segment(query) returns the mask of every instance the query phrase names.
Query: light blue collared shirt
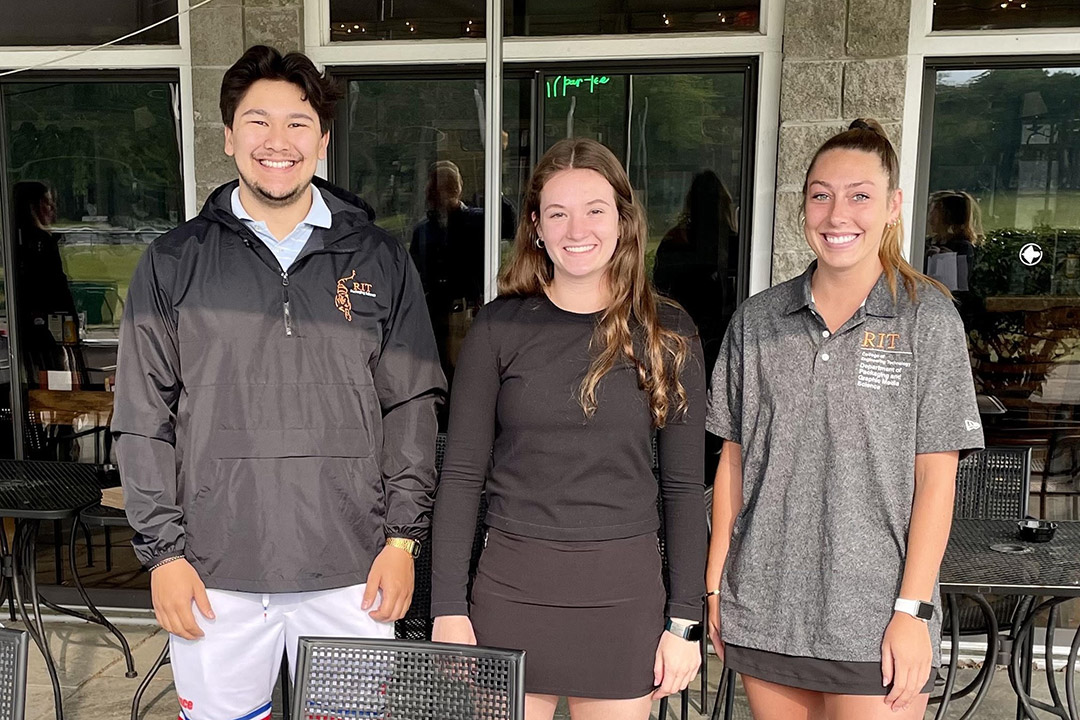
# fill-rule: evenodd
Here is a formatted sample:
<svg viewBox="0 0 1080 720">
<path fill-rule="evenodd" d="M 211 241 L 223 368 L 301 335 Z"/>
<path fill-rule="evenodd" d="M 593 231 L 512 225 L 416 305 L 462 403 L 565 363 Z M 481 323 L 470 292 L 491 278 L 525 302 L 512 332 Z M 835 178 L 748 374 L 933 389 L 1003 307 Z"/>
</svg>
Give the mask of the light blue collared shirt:
<svg viewBox="0 0 1080 720">
<path fill-rule="evenodd" d="M 280 241 L 271 234 L 265 222 L 254 220 L 241 204 L 239 188 L 234 189 L 231 198 L 232 213 L 246 225 L 274 254 L 283 270 L 287 270 L 305 247 L 315 227 L 331 228 L 332 215 L 320 191 L 311 184 L 312 202 L 311 207 L 307 215 L 285 238 Z"/>
</svg>

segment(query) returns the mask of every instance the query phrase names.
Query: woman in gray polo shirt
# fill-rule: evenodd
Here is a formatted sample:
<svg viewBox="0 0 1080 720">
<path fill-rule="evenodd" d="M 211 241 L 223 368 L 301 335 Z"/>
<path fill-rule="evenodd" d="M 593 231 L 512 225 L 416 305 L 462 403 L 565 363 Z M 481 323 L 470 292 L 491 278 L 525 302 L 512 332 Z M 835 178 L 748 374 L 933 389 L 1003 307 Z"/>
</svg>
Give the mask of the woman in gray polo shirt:
<svg viewBox="0 0 1080 720">
<path fill-rule="evenodd" d="M 849 129 L 826 141 L 812 159 L 804 186 L 804 235 L 817 258 L 801 276 L 748 299 L 733 317 L 714 371 L 707 429 L 725 439 L 715 486 L 712 541 L 706 578 L 713 642 L 742 677 L 757 720 L 922 718 L 937 667 L 941 611 L 936 579 L 948 537 L 959 453 L 982 447 L 982 436 L 962 323 L 945 287 L 915 270 L 901 256 L 899 168 L 894 149 L 876 121 L 855 120 Z"/>
</svg>

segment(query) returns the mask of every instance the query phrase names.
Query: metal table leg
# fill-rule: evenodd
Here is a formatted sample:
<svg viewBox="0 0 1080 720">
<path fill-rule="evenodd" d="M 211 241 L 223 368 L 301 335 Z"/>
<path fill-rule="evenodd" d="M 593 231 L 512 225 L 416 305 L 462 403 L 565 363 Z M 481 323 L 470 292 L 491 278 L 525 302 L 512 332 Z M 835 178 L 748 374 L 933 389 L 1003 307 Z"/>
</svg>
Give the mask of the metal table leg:
<svg viewBox="0 0 1080 720">
<path fill-rule="evenodd" d="M 143 680 L 137 689 L 132 701 L 131 720 L 138 720 L 138 716 L 143 695 L 162 666 L 169 661 L 169 654 L 170 642 L 167 636 L 163 649 L 157 659 L 145 676 Z"/>
<path fill-rule="evenodd" d="M 953 594 L 946 594 L 953 622 L 950 637 L 953 649 L 951 655 L 946 685 L 942 696 L 930 698 L 930 702 L 941 702 L 934 720 L 939 720 L 945 716 L 949 703 L 962 698 L 976 690 L 976 696 L 959 720 L 968 720 L 976 716 L 977 711 L 990 688 L 996 669 L 999 627 L 993 609 L 985 599 L 978 595 L 961 595 L 974 601 L 980 608 L 986 621 L 987 635 L 987 650 L 983 664 L 975 678 L 959 691 L 953 691 L 959 651 L 958 604 Z"/>
<path fill-rule="evenodd" d="M 1051 684 L 1051 694 L 1055 704 L 1053 705 L 1034 699 L 1030 694 L 1030 683 L 1035 620 L 1038 614 L 1045 610 L 1050 611 L 1070 598 L 1051 598 L 1038 605 L 1034 604 L 1022 623 L 1014 632 L 1014 646 L 1009 668 L 1009 676 L 1020 705 L 1018 712 L 1021 718 L 1037 720 L 1036 709 L 1052 714 L 1065 720 L 1076 717 L 1061 703 L 1056 688 L 1056 680 L 1049 677 L 1053 672 L 1052 663 L 1047 666 L 1048 680 Z M 1052 635 L 1047 642 L 1052 647 Z"/>
<path fill-rule="evenodd" d="M 92 617 L 81 616 L 103 626 L 117 638 L 121 645 L 127 668 L 125 677 L 132 678 L 137 676 L 129 644 L 125 637 L 98 609 L 89 596 L 79 576 L 76 560 L 76 534 L 73 529 L 70 538 L 69 553 L 70 567 L 75 586 Z"/>
<path fill-rule="evenodd" d="M 1070 717 L 1074 720 L 1080 719 L 1080 713 L 1078 713 L 1075 688 L 1075 675 L 1077 658 L 1080 651 L 1080 627 L 1074 635 L 1065 669 L 1065 685 L 1066 695 Z"/>
<path fill-rule="evenodd" d="M 40 520 L 18 519 L 13 543 L 13 572 L 12 583 L 18 607 L 28 632 L 39 648 L 43 655 L 53 688 L 55 713 L 57 720 L 63 720 L 62 694 L 56 666 L 49 647 L 41 615 L 36 579 L 36 541 Z M 20 585 L 25 582 L 28 587 L 29 599 L 35 615 L 32 621 L 28 614 Z"/>
</svg>

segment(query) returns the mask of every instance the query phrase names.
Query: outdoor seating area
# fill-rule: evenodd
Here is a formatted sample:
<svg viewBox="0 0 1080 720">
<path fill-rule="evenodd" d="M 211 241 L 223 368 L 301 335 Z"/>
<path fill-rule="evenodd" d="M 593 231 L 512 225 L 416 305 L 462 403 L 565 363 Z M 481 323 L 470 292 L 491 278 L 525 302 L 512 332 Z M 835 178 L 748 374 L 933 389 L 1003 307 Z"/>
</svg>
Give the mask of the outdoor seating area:
<svg viewBox="0 0 1080 720">
<path fill-rule="evenodd" d="M 101 627 L 73 621 L 48 621 L 48 633 L 53 653 L 64 660 L 59 667 L 67 720 L 99 720 L 103 718 L 127 719 L 131 700 L 145 670 L 152 665 L 160 653 L 164 633 L 153 625 L 152 614 L 112 611 L 112 615 L 129 639 L 140 678 L 126 679 L 124 664 L 115 640 Z M 55 717 L 51 708 L 52 689 L 40 654 L 31 651 L 28 662 L 25 720 L 51 720 Z M 177 711 L 170 670 L 166 664 L 152 681 L 143 697 L 139 720 L 176 720 Z M 976 719 L 982 720 L 1014 720 L 1016 716 L 1015 699 L 1006 672 L 996 672 Z M 713 656 L 709 665 L 708 687 L 710 698 L 710 713 L 722 672 L 722 664 Z M 737 687 L 733 703 L 732 720 L 751 720 L 742 687 Z M 967 684 L 979 672 L 966 657 L 959 672 L 958 683 Z M 1033 675 L 1033 694 L 1046 696 L 1048 691 L 1044 673 Z M 711 716 L 701 714 L 695 699 L 688 714 L 689 720 L 707 720 Z M 678 703 L 673 703 L 666 720 L 678 718 Z M 278 720 L 284 717 L 279 702 L 273 709 L 273 719 Z M 961 718 L 960 704 L 945 717 Z M 556 716 L 560 720 L 566 720 L 568 715 L 564 704 Z M 936 708 L 931 707 L 926 714 L 927 720 L 935 717 Z M 658 720 L 659 703 L 655 703 L 652 718 Z M 1064 683 L 1060 671 L 1057 680 Z"/>
<path fill-rule="evenodd" d="M 1052 541 L 1041 543 L 1017 541 L 1017 520 L 1025 515 L 1030 477 L 1030 451 L 1010 447 L 992 447 L 966 458 L 959 468 L 954 526 L 940 576 L 947 621 L 943 633 L 946 648 L 961 647 L 960 653 L 942 652 L 946 660 L 928 717 L 994 718 L 1004 705 L 1012 718 L 1020 702 L 1034 718 L 1037 709 L 1076 719 L 1075 668 L 1080 640 L 1071 640 L 1072 653 L 1063 664 L 1045 651 L 1035 656 L 1034 646 L 1063 645 L 1062 640 L 1046 642 L 1063 623 L 1062 605 L 1080 593 L 1080 523 L 1060 522 Z M 18 482 L 19 492 L 7 491 L 0 515 L 22 518 L 12 542 L 14 577 L 3 585 L 15 595 L 6 601 L 19 618 L 11 626 L 29 630 L 28 718 L 81 718 L 107 698 L 113 715 L 132 700 L 132 719 L 163 717 L 175 711 L 174 696 L 167 690 L 170 674 L 164 638 L 151 613 L 118 609 L 99 610 L 91 604 L 78 579 L 89 557 L 80 532 L 68 532 L 66 565 L 91 615 L 38 598 L 38 584 L 32 580 L 35 554 L 52 560 L 52 549 L 33 550 L 40 521 L 61 518 L 71 524 L 78 513 L 89 526 L 126 527 L 117 510 L 101 506 L 101 486 L 115 482 L 88 465 L 9 461 L 0 465 L 0 490 Z M 703 688 L 695 681 L 683 696 L 656 703 L 655 712 L 686 718 L 702 717 L 703 697 L 710 718 L 749 717 L 738 681 L 731 689 L 723 665 L 710 650 L 703 664 Z M 430 543 L 418 561 L 416 594 L 410 613 L 396 625 L 403 652 L 423 653 L 430 635 Z M 373 683 L 385 686 L 396 663 L 384 660 L 320 665 L 321 682 L 345 694 Z M 283 681 L 278 689 L 280 712 L 289 713 L 290 691 Z M 305 646 L 298 665 L 303 669 L 312 666 L 313 648 Z M 482 548 L 482 534 L 478 525 L 473 564 Z M 441 467 L 446 438 L 440 434 L 437 459 Z M 111 551 L 125 557 L 132 553 L 125 543 Z M 63 715 L 52 705 L 58 697 L 63 704 Z M 310 698 L 313 708 L 324 701 Z"/>
</svg>

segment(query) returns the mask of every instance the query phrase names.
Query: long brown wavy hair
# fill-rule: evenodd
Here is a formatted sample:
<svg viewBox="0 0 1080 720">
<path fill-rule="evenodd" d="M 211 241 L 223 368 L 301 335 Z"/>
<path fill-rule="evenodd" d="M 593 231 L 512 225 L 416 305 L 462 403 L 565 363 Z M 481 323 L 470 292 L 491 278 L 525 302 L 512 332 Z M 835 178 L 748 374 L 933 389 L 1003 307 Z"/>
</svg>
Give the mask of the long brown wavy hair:
<svg viewBox="0 0 1080 720">
<path fill-rule="evenodd" d="M 678 377 L 689 354 L 689 340 L 678 333 L 661 326 L 658 317 L 658 303 L 667 301 L 659 298 L 645 272 L 646 222 L 644 212 L 636 200 L 626 172 L 610 150 L 594 140 L 579 138 L 559 141 L 540 159 L 529 180 L 517 230 L 512 258 L 500 274 L 498 285 L 500 296 L 541 296 L 553 280 L 553 265 L 545 250 L 537 247 L 537 220 L 540 216 L 540 198 L 543 187 L 553 175 L 567 169 L 590 169 L 602 175 L 613 187 L 617 206 L 619 235 L 614 253 L 606 268 L 605 278 L 610 294 L 608 305 L 601 315 L 590 342 L 590 366 L 579 390 L 579 400 L 586 417 L 591 417 L 597 408 L 596 391 L 599 381 L 621 360 L 629 361 L 636 369 L 639 387 L 647 393 L 654 428 L 661 428 L 676 414 L 685 412 L 688 396 Z M 642 355 L 635 350 L 635 339 Z"/>
<path fill-rule="evenodd" d="M 815 153 L 807 171 L 802 193 L 805 202 L 809 177 L 816 161 L 823 153 L 837 149 L 851 149 L 869 153 L 877 156 L 888 177 L 888 193 L 891 198 L 899 186 L 899 164 L 896 152 L 881 125 L 875 119 L 861 118 L 853 121 L 847 130 L 835 135 L 823 143 Z M 898 217 L 895 225 L 885 227 L 878 253 L 894 302 L 898 292 L 898 277 L 912 302 L 917 300 L 918 286 L 924 284 L 937 288 L 947 297 L 953 297 L 947 287 L 938 281 L 920 272 L 904 259 L 901 253 L 901 241 L 903 234 L 902 220 Z"/>
</svg>

